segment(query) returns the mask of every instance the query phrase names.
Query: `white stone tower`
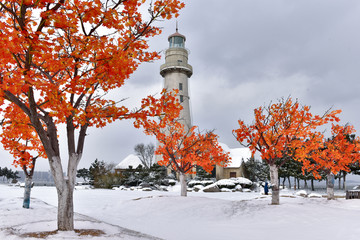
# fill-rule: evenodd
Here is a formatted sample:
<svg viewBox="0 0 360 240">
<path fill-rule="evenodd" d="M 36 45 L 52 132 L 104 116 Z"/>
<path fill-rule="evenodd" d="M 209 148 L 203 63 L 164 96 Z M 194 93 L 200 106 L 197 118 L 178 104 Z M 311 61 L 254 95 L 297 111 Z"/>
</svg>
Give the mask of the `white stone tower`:
<svg viewBox="0 0 360 240">
<path fill-rule="evenodd" d="M 185 131 L 192 127 L 190 109 L 190 101 L 188 87 L 188 78 L 190 78 L 193 72 L 192 66 L 188 64 L 188 52 L 185 46 L 186 37 L 178 32 L 178 28 L 176 28 L 176 32 L 168 37 L 169 44 L 169 48 L 165 51 L 165 62 L 160 68 L 160 73 L 163 78 L 164 76 L 164 88 L 168 90 L 177 89 L 179 90 L 179 100 L 183 108 L 180 114 L 180 119 L 181 123 L 185 126 Z"/>
</svg>

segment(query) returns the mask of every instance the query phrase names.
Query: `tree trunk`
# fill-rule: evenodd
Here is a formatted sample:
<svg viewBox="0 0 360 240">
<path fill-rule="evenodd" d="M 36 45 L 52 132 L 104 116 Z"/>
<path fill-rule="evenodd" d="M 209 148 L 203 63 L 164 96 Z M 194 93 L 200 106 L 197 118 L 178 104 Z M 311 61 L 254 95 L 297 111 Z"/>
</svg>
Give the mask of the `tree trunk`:
<svg viewBox="0 0 360 240">
<path fill-rule="evenodd" d="M 23 208 L 27 208 L 27 210 L 30 206 L 30 199 L 31 189 L 32 181 L 32 177 L 28 176 L 26 176 L 25 181 L 24 195 L 23 204 Z"/>
<path fill-rule="evenodd" d="M 61 164 L 61 160 L 60 157 L 53 157 L 52 161 L 49 161 L 52 173 L 56 187 L 58 196 L 58 214 L 57 218 L 58 230 L 63 231 L 74 231 L 74 218 L 73 197 L 73 193 L 75 184 L 76 176 L 76 171 L 77 165 L 81 157 L 76 154 L 71 154 L 68 164 L 68 171 L 67 176 L 64 176 Z"/>
<path fill-rule="evenodd" d="M 331 172 L 327 174 L 327 199 L 329 200 L 333 200 L 335 199 L 334 194 L 334 174 Z"/>
<path fill-rule="evenodd" d="M 307 189 L 308 189 L 308 184 L 306 179 L 304 179 L 304 188 Z"/>
<path fill-rule="evenodd" d="M 58 196 L 58 230 L 63 231 L 73 231 L 74 229 L 74 219 L 73 198 L 73 189 L 67 181 L 65 185 L 62 189 L 62 191 L 57 190 Z"/>
<path fill-rule="evenodd" d="M 270 177 L 272 188 L 272 205 L 279 205 L 280 201 L 279 194 L 279 190 L 278 173 L 278 167 L 274 164 L 272 165 L 270 165 Z"/>
<path fill-rule="evenodd" d="M 297 184 L 298 182 L 297 186 L 299 190 L 300 188 L 300 180 L 301 179 L 297 178 Z"/>
<path fill-rule="evenodd" d="M 186 197 L 187 195 L 187 190 L 186 177 L 184 173 L 180 172 L 180 176 L 181 192 L 181 196 L 182 196 Z"/>
<path fill-rule="evenodd" d="M 289 189 L 291 189 L 291 180 L 289 175 L 288 179 Z"/>
<path fill-rule="evenodd" d="M 285 186 L 286 177 L 284 177 L 282 182 L 282 186 L 284 190 Z"/>
<path fill-rule="evenodd" d="M 314 184 L 314 179 L 311 179 L 311 190 L 314 191 L 315 191 Z"/>
<path fill-rule="evenodd" d="M 347 173 L 345 171 L 343 174 L 343 190 L 346 191 L 346 177 Z"/>
</svg>

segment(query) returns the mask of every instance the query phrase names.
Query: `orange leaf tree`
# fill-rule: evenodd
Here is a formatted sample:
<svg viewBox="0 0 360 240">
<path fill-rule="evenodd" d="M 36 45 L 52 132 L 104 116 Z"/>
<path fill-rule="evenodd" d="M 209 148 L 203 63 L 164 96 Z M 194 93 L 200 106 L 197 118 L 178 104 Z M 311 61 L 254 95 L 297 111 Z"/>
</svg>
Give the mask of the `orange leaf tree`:
<svg viewBox="0 0 360 240">
<path fill-rule="evenodd" d="M 0 134 L 0 138 L 4 148 L 6 150 L 13 155 L 14 159 L 13 165 L 18 166 L 22 168 L 26 177 L 25 182 L 23 205 L 24 208 L 29 208 L 30 204 L 30 198 L 32 178 L 34 171 L 37 157 L 46 157 L 44 149 L 35 131 L 29 124 L 29 120 L 25 113 L 20 108 L 14 104 L 10 104 L 3 113 L 4 119 L 1 124 L 2 128 L 2 132 Z"/>
<path fill-rule="evenodd" d="M 178 118 L 181 108 L 174 110 L 171 114 L 164 114 L 157 118 L 148 117 L 135 121 L 135 127 L 144 127 L 144 132 L 148 135 L 154 135 L 159 143 L 159 145 L 155 153 L 162 156 L 162 160 L 159 161 L 158 164 L 169 167 L 177 173 L 179 174 L 181 186 L 181 196 L 185 196 L 187 195 L 185 174 L 193 174 L 195 166 L 200 166 L 206 171 L 210 173 L 213 169 L 215 165 L 225 166 L 229 159 L 228 153 L 224 152 L 220 145 L 218 143 L 218 136 L 211 131 L 203 132 L 197 131 L 198 127 L 194 126 L 189 129 L 182 124 Z"/>
<path fill-rule="evenodd" d="M 16 105 L 26 116 L 27 123 L 36 133 L 48 158 L 58 194 L 58 230 L 73 230 L 73 192 L 77 167 L 83 152 L 86 134 L 89 127 L 102 127 L 118 119 L 130 117 L 141 117 L 140 111 L 137 115 L 129 115 L 129 110 L 124 106 L 119 105 L 117 101 L 105 97 L 110 90 L 120 88 L 141 63 L 160 58 L 157 53 L 148 51 L 147 40 L 160 33 L 160 29 L 154 26 L 154 22 L 159 19 L 168 19 L 177 14 L 185 5 L 178 0 L 153 0 L 148 7 L 148 17 L 139 11 L 147 1 L 132 0 L 11 0 L 0 2 L 0 103 L 4 112 Z M 63 174 L 58 137 L 58 127 L 61 123 L 66 126 L 67 146 L 68 153 L 67 176 Z M 12 117 L 8 115 L 7 121 L 11 121 Z"/>
<path fill-rule="evenodd" d="M 300 148 L 296 151 L 308 153 L 308 158 L 303 159 L 304 166 L 303 170 L 310 171 L 316 176 L 318 176 L 318 171 L 324 171 L 327 175 L 327 187 L 328 199 L 334 199 L 334 176 L 341 171 L 349 172 L 351 164 L 354 164 L 360 160 L 359 147 L 360 138 L 349 139 L 350 137 L 355 131 L 353 126 L 349 125 L 344 126 L 332 124 L 331 130 L 332 136 L 329 138 L 324 138 L 322 134 L 318 134 L 312 139 L 319 145 L 315 149 L 311 144 L 305 143 L 304 148 Z M 309 162 L 313 160 L 313 164 Z"/>
<path fill-rule="evenodd" d="M 270 168 L 270 175 L 272 187 L 272 204 L 279 204 L 279 190 L 278 173 L 279 167 L 289 160 L 294 159 L 301 162 L 308 157 L 305 151 L 295 151 L 303 146 L 304 142 L 308 141 L 308 146 L 307 150 L 310 151 L 310 148 L 315 149 L 319 147 L 319 142 L 311 140 L 310 136 L 314 135 L 314 130 L 318 127 L 323 125 L 331 121 L 339 121 L 337 115 L 341 112 L 338 110 L 325 112 L 322 116 L 311 114 L 309 106 L 301 106 L 297 100 L 293 101 L 290 97 L 286 99 L 281 99 L 276 103 L 271 103 L 266 107 L 260 107 L 254 110 L 255 119 L 254 123 L 250 125 L 246 125 L 243 121 L 239 120 L 239 128 L 234 130 L 233 133 L 238 141 L 243 145 L 249 147 L 253 153 L 256 151 L 260 152 L 262 159 L 268 163 Z"/>
</svg>

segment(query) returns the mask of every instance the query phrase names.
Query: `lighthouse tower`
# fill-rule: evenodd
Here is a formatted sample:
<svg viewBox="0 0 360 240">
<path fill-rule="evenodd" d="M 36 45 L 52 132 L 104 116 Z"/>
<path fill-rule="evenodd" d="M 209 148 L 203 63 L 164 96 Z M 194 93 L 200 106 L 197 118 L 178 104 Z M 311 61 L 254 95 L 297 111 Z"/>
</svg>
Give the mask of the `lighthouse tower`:
<svg viewBox="0 0 360 240">
<path fill-rule="evenodd" d="M 188 87 L 188 78 L 190 78 L 193 72 L 192 66 L 188 64 L 188 52 L 185 46 L 186 37 L 178 32 L 178 28 L 176 26 L 176 32 L 168 37 L 169 44 L 169 48 L 165 51 L 165 63 L 161 65 L 160 69 L 160 73 L 163 78 L 164 76 L 164 88 L 170 91 L 174 89 L 179 89 L 179 100 L 183 108 L 180 114 L 179 121 L 185 126 L 185 130 L 191 129 L 190 101 Z"/>
</svg>

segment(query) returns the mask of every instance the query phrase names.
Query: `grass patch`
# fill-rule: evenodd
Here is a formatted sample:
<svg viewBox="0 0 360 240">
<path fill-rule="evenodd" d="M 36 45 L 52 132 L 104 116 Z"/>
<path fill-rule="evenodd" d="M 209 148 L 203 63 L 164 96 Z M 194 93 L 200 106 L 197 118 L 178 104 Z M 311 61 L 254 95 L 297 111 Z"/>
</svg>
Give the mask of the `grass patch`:
<svg viewBox="0 0 360 240">
<path fill-rule="evenodd" d="M 334 196 L 335 199 L 340 199 L 345 198 L 345 196 L 335 195 Z M 324 198 L 327 198 L 328 195 L 326 194 L 321 196 Z"/>
<path fill-rule="evenodd" d="M 105 234 L 105 232 L 101 230 L 95 229 L 75 229 L 75 232 L 80 236 L 100 236 Z"/>
<path fill-rule="evenodd" d="M 55 231 L 39 232 L 35 232 L 22 234 L 20 235 L 21 237 L 30 238 L 28 237 L 35 238 L 41 238 L 39 239 L 47 238 L 48 236 L 57 234 L 58 231 L 56 230 Z"/>
<path fill-rule="evenodd" d="M 90 236 L 97 237 L 105 234 L 105 232 L 101 230 L 95 229 L 75 229 L 74 232 L 77 233 L 78 236 Z M 29 237 L 33 238 L 37 238 L 42 239 L 46 238 L 49 236 L 57 234 L 60 231 L 56 230 L 55 231 L 37 232 L 28 233 L 22 234 L 20 236 L 25 238 L 29 238 Z"/>
</svg>

